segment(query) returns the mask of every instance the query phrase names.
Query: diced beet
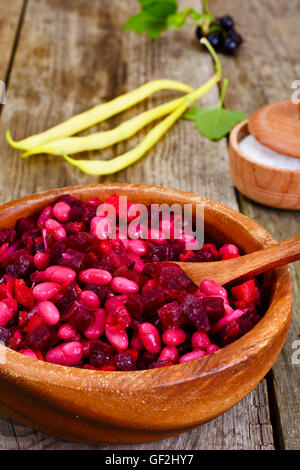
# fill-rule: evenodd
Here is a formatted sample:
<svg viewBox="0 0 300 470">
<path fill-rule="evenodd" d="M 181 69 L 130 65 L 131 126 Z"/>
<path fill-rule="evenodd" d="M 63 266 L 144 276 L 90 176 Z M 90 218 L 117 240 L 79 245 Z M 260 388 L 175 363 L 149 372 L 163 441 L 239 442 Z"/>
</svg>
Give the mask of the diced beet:
<svg viewBox="0 0 300 470">
<path fill-rule="evenodd" d="M 85 204 L 83 207 L 82 220 L 87 226 L 89 226 L 91 219 L 96 216 L 97 206 L 89 205 Z"/>
<path fill-rule="evenodd" d="M 114 273 L 115 269 L 114 265 L 110 259 L 106 257 L 106 258 L 99 259 L 99 256 L 95 253 L 89 253 L 85 255 L 84 264 L 84 269 L 94 268 L 106 270 L 112 274 Z"/>
<path fill-rule="evenodd" d="M 11 332 L 11 337 L 8 339 L 7 344 L 8 347 L 17 351 L 21 346 L 24 342 L 22 332 L 19 327 L 15 326 L 9 328 L 10 334 Z"/>
<path fill-rule="evenodd" d="M 36 308 L 32 309 L 35 310 L 36 310 L 33 315 L 29 317 L 29 313 L 28 316 L 28 320 L 29 320 L 24 328 L 24 331 L 28 333 L 32 332 L 35 329 L 43 323 L 43 321 L 40 316 L 36 314 L 38 309 Z"/>
<path fill-rule="evenodd" d="M 106 320 L 111 326 L 115 326 L 123 328 L 127 328 L 130 324 L 131 320 L 130 316 L 124 304 L 125 302 L 118 297 L 120 296 L 116 296 L 109 299 L 105 302 L 105 309 L 108 315 Z"/>
<path fill-rule="evenodd" d="M 112 291 L 109 287 L 104 285 L 86 284 L 85 289 L 85 290 L 89 290 L 92 291 L 97 294 L 98 297 L 100 301 L 100 305 L 102 306 L 108 298 L 110 298 Z"/>
<path fill-rule="evenodd" d="M 138 319 L 143 315 L 144 310 L 144 306 L 143 304 L 141 295 L 137 293 L 133 294 L 129 294 L 127 302 L 126 301 L 125 306 L 130 315 L 135 318 Z"/>
<path fill-rule="evenodd" d="M 234 299 L 243 301 L 246 303 L 254 303 L 256 300 L 255 283 L 256 282 L 252 279 L 245 282 L 240 285 L 233 287 L 232 286 L 231 292 L 234 298 Z"/>
<path fill-rule="evenodd" d="M 0 230 L 0 246 L 5 243 L 12 243 L 15 237 L 16 232 L 15 231 L 15 230 L 7 228 L 4 228 Z"/>
<path fill-rule="evenodd" d="M 84 258 L 83 269 L 98 268 L 98 265 L 100 262 L 99 258 L 97 254 L 93 252 L 92 252 L 84 255 Z"/>
<path fill-rule="evenodd" d="M 0 343 L 7 345 L 9 340 L 11 337 L 11 333 L 7 328 L 0 326 Z"/>
<path fill-rule="evenodd" d="M 169 258 L 171 261 L 179 259 L 180 252 L 181 253 L 185 251 L 185 246 L 186 244 L 180 240 L 176 240 L 176 239 L 174 240 L 169 240 L 169 243 L 172 248 L 171 252 L 170 253 L 170 258 Z"/>
<path fill-rule="evenodd" d="M 33 216 L 29 216 L 21 219 L 20 218 L 16 225 L 16 230 L 18 234 L 21 234 L 25 232 L 36 230 L 36 221 L 34 217 Z"/>
<path fill-rule="evenodd" d="M 67 248 L 65 252 L 62 255 L 62 259 L 60 263 L 59 264 L 63 266 L 68 267 L 72 269 L 77 272 L 81 270 L 82 270 L 83 265 L 85 258 L 85 254 L 71 248 Z"/>
<path fill-rule="evenodd" d="M 76 234 L 76 233 L 84 231 L 85 227 L 86 228 L 84 223 L 82 222 L 68 222 L 64 224 L 64 227 L 68 235 Z"/>
<path fill-rule="evenodd" d="M 95 341 L 91 343 L 90 348 L 90 353 L 89 360 L 90 364 L 94 367 L 99 368 L 109 363 L 111 354 L 110 355 L 109 349 L 105 347 L 103 343 L 99 341 Z"/>
<path fill-rule="evenodd" d="M 44 252 L 44 245 L 43 238 L 39 236 L 40 237 L 35 237 L 33 240 L 33 244 L 32 253 L 33 255 L 37 253 L 38 252 Z"/>
<path fill-rule="evenodd" d="M 158 311 L 158 315 L 162 323 L 165 328 L 178 328 L 185 324 L 186 319 L 178 302 L 174 300 L 174 302 L 169 303 L 162 306 Z"/>
<path fill-rule="evenodd" d="M 20 249 L 11 254 L 6 261 L 5 272 L 9 275 L 16 278 L 26 278 L 33 272 L 34 268 L 33 259 L 31 255 L 29 255 L 27 251 L 23 249 Z"/>
<path fill-rule="evenodd" d="M 154 273 L 156 268 L 155 268 L 158 263 L 147 263 L 144 268 L 142 272 L 143 275 L 149 278 L 149 279 L 154 277 Z"/>
<path fill-rule="evenodd" d="M 172 289 L 168 289 L 170 290 L 164 290 L 165 294 L 165 297 L 167 301 L 177 300 L 180 304 L 183 302 L 188 294 L 188 292 L 184 290 Z"/>
<path fill-rule="evenodd" d="M 160 273 L 158 279 L 159 286 L 163 289 L 188 289 L 196 286 L 187 276 L 180 266 L 172 263 L 156 263 L 161 265 Z M 154 275 L 155 277 L 155 272 Z"/>
<path fill-rule="evenodd" d="M 119 255 L 127 256 L 127 255 L 124 243 L 123 242 L 121 239 L 114 239 L 116 240 L 111 240 L 111 244 L 112 244 L 113 251 Z"/>
<path fill-rule="evenodd" d="M 137 363 L 140 362 L 141 362 L 147 365 L 147 366 L 151 363 L 157 360 L 158 355 L 156 354 L 151 353 L 147 351 L 143 351 L 139 356 Z M 146 366 L 145 368 L 147 368 Z"/>
<path fill-rule="evenodd" d="M 14 284 L 15 290 L 15 298 L 18 303 L 30 309 L 33 308 L 33 307 L 35 303 L 35 299 L 33 295 L 32 289 L 26 286 L 25 281 L 22 279 L 17 279 Z"/>
<path fill-rule="evenodd" d="M 181 305 L 182 310 L 186 317 L 191 322 L 195 325 L 197 329 L 203 329 L 207 331 L 210 327 L 207 314 L 204 308 L 203 304 L 203 300 L 198 298 L 191 294 L 186 296 L 184 301 Z"/>
<path fill-rule="evenodd" d="M 224 299 L 220 297 L 217 297 L 209 296 L 204 298 L 203 299 L 203 305 L 206 312 L 208 316 L 210 324 L 211 323 L 213 323 L 217 321 L 224 316 L 225 311 L 224 310 Z"/>
<path fill-rule="evenodd" d="M 254 306 L 250 306 L 252 307 L 248 308 L 246 313 L 242 316 L 237 319 L 237 322 L 239 326 L 241 336 L 242 336 L 252 329 L 258 322 L 260 320 L 260 316 L 257 312 Z"/>
<path fill-rule="evenodd" d="M 61 296 L 57 302 L 56 301 L 56 306 L 61 313 L 63 313 L 70 308 L 75 301 L 78 300 L 78 295 L 76 287 L 76 284 L 73 282 L 67 286 L 60 292 Z"/>
<path fill-rule="evenodd" d="M 59 202 L 64 202 L 68 204 L 72 207 L 80 207 L 82 204 L 83 203 L 79 200 L 75 198 L 68 194 L 65 194 L 65 195 L 58 197 L 60 198 L 56 201 Z"/>
<path fill-rule="evenodd" d="M 155 315 L 155 314 L 159 308 L 163 306 L 165 302 L 165 298 L 164 293 L 162 289 L 158 287 L 156 289 L 156 287 L 152 289 L 142 293 L 142 300 L 144 308 L 144 313 L 147 315 L 151 316 Z"/>
<path fill-rule="evenodd" d="M 123 267 L 123 266 L 128 268 L 134 266 L 134 261 L 127 256 L 128 255 L 123 255 L 115 253 L 116 252 L 111 252 L 107 257 L 112 264 L 113 262 L 113 264 L 116 270 L 117 269 Z"/>
<path fill-rule="evenodd" d="M 33 349 L 37 349 L 43 352 L 47 351 L 58 342 L 58 338 L 54 329 L 54 328 L 44 323 L 40 323 L 37 327 L 32 330 L 27 336 L 27 340 Z"/>
<path fill-rule="evenodd" d="M 149 241 L 148 248 L 148 252 L 147 257 L 152 261 L 169 261 L 175 259 L 175 256 L 176 252 L 172 245 L 170 244 L 157 244 L 150 242 Z"/>
<path fill-rule="evenodd" d="M 63 254 L 66 250 L 66 245 L 65 241 L 57 241 L 51 245 L 50 252 L 51 259 L 53 264 L 55 265 L 59 265 L 61 262 L 63 258 L 62 256 Z"/>
<path fill-rule="evenodd" d="M 21 311 L 23 310 L 19 311 L 19 320 L 18 324 L 20 327 L 24 327 L 27 323 L 29 321 L 28 314 L 29 316 L 29 312 L 27 311 Z"/>
<path fill-rule="evenodd" d="M 77 205 L 79 206 L 71 206 L 71 208 L 68 220 L 71 222 L 81 222 L 83 217 L 83 208 L 82 204 L 81 206 Z"/>
<path fill-rule="evenodd" d="M 237 320 L 233 320 L 233 321 L 229 323 L 223 327 L 219 334 L 221 346 L 225 346 L 229 344 L 238 339 L 241 335 L 240 328 L 238 323 Z"/>
<path fill-rule="evenodd" d="M 89 233 L 85 232 L 79 232 L 68 237 L 66 243 L 67 243 L 67 247 L 85 253 L 87 253 L 97 249 L 99 242 L 94 236 Z"/>
<path fill-rule="evenodd" d="M 117 354 L 115 359 L 117 370 L 122 371 L 132 371 L 136 369 L 135 363 L 134 363 L 132 355 L 128 352 L 122 352 Z"/>
<path fill-rule="evenodd" d="M 84 331 L 94 322 L 95 318 L 93 311 L 87 307 L 85 303 L 77 299 L 68 310 L 64 312 L 63 316 L 63 320 L 72 325 L 76 329 L 80 331 Z"/>
<path fill-rule="evenodd" d="M 188 260 L 190 262 L 211 262 L 215 260 L 215 258 L 210 248 L 208 247 L 203 246 L 200 250 L 196 251 Z"/>
</svg>

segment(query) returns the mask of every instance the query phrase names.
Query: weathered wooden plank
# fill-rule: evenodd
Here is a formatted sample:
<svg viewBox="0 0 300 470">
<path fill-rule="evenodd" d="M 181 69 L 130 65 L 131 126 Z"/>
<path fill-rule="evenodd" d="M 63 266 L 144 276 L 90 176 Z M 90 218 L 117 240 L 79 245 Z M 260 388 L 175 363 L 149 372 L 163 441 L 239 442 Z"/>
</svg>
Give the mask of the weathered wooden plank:
<svg viewBox="0 0 300 470">
<path fill-rule="evenodd" d="M 9 161 L 10 165 L 0 174 L 1 201 L 49 188 L 105 180 L 84 175 L 57 158 L 40 156 L 21 162 L 16 151 L 9 148 L 4 141 L 4 129 L 9 128 L 17 139 L 44 129 L 103 100 L 109 99 L 150 79 L 165 77 L 186 81 L 195 87 L 205 81 L 213 72 L 211 60 L 207 54 L 200 54 L 194 41 L 194 32 L 187 30 L 179 33 L 169 32 L 157 41 L 152 42 L 131 32 L 122 32 L 121 26 L 138 5 L 135 0 L 129 2 L 102 0 L 101 4 L 91 0 L 62 1 L 56 0 L 30 0 L 12 73 L 8 95 L 11 105 L 4 110 L 0 133 L 0 145 L 5 151 L 1 156 L 3 163 Z M 227 166 L 227 149 L 225 140 L 213 144 L 200 136 L 189 122 L 181 120 L 163 140 L 142 160 L 132 167 L 106 180 L 138 182 L 174 187 L 217 199 L 237 209 L 237 201 L 229 177 Z M 273 439 L 270 421 L 265 380 L 252 393 L 226 414 L 211 422 L 179 437 L 151 444 L 132 446 L 126 448 L 172 449 L 229 449 L 233 448 L 252 449 L 273 449 Z M 30 430 L 19 425 L 15 425 L 19 448 L 102 448 L 98 447 L 66 443 Z M 165 93 L 155 97 L 101 126 L 103 129 L 153 105 L 175 94 Z M 131 148 L 145 133 L 141 132 L 137 137 L 100 154 L 105 159 Z M 206 96 L 202 103 L 208 106 L 216 104 L 218 99 L 217 88 Z M 180 5 L 199 7 L 199 0 L 183 0 Z M 96 152 L 90 155 L 99 158 Z"/>
<path fill-rule="evenodd" d="M 22 22 L 23 13 L 25 8 L 24 0 L 15 0 L 5 4 L 4 8 L 1 9 L 0 28 L 0 54 L 1 60 L 0 79 L 7 84 L 7 81 L 9 77 L 9 70 L 13 59 L 14 49 L 17 45 L 18 35 Z M 12 424 L 10 419 L 1 416 L 0 421 L 0 449 L 11 449 L 18 448 L 17 442 Z M 0 106 L 0 113 L 1 111 L 1 104 Z"/>
<path fill-rule="evenodd" d="M 1 11 L 0 26 L 0 54 L 1 60 L 0 79 L 4 81 L 6 80 L 9 67 L 12 59 L 12 55 L 16 39 L 17 34 L 19 29 L 23 12 L 24 4 L 24 0 L 13 0 L 2 5 Z"/>
<path fill-rule="evenodd" d="M 226 12 L 224 12 L 224 3 L 220 0 L 215 0 L 211 2 L 214 12 L 218 14 L 229 12 L 237 19 L 237 27 L 245 38 L 245 43 L 236 59 L 224 58 L 224 73 L 231 81 L 225 102 L 227 107 L 240 109 L 249 115 L 259 107 L 269 102 L 289 98 L 292 92 L 291 83 L 300 77 L 300 65 L 298 60 L 300 52 L 299 2 L 295 0 L 287 2 L 283 0 L 267 0 L 263 2 L 256 0 L 250 2 L 244 1 L 230 0 L 226 1 Z M 292 364 L 293 343 L 299 337 L 300 329 L 300 294 L 299 289 L 300 263 L 295 263 L 292 269 L 294 284 L 294 314 L 289 334 L 284 348 L 273 369 L 273 385 L 269 391 L 272 395 L 273 413 L 278 427 L 277 431 L 281 446 L 287 449 L 299 449 L 300 443 L 300 406 L 299 402 L 300 386 L 300 364 Z M 240 195 L 241 210 L 264 226 L 274 237 L 281 240 L 300 233 L 300 212 L 282 211 L 264 207 L 248 200 Z"/>
</svg>

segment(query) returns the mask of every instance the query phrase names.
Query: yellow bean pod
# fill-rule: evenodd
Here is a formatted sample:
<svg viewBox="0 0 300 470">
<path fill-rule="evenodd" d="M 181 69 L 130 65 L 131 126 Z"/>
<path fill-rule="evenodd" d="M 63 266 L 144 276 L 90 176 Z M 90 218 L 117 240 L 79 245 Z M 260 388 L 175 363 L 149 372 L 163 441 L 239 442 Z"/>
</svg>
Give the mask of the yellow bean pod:
<svg viewBox="0 0 300 470">
<path fill-rule="evenodd" d="M 187 95 L 184 99 L 184 103 L 179 105 L 171 114 L 153 128 L 139 144 L 133 149 L 119 156 L 107 161 L 95 160 L 77 160 L 70 157 L 65 152 L 61 153 L 65 160 L 85 173 L 92 175 L 106 175 L 115 173 L 125 168 L 139 160 L 147 151 L 151 149 L 184 113 L 191 103 L 192 103 L 208 92 L 220 79 L 218 72 L 211 79 L 198 89 Z"/>
<path fill-rule="evenodd" d="M 81 137 L 69 137 L 50 142 L 39 147 L 36 147 L 22 154 L 23 159 L 24 158 L 37 154 L 44 154 L 61 155 L 63 152 L 69 154 L 79 153 L 79 152 L 103 149 L 129 138 L 135 134 L 151 122 L 164 116 L 175 110 L 179 105 L 184 103 L 185 97 L 182 97 L 146 111 L 121 124 L 112 130 L 94 133 L 93 134 Z"/>
<path fill-rule="evenodd" d="M 96 106 L 89 110 L 74 116 L 64 122 L 53 127 L 44 132 L 29 137 L 17 142 L 12 139 L 8 130 L 6 133 L 6 137 L 9 144 L 16 149 L 29 150 L 42 145 L 48 142 L 64 138 L 73 135 L 107 119 L 129 108 L 145 99 L 155 92 L 166 89 L 182 91 L 186 93 L 191 91 L 191 87 L 183 83 L 177 81 L 166 79 L 161 79 L 149 82 L 130 92 L 124 94 L 108 102 Z"/>
</svg>

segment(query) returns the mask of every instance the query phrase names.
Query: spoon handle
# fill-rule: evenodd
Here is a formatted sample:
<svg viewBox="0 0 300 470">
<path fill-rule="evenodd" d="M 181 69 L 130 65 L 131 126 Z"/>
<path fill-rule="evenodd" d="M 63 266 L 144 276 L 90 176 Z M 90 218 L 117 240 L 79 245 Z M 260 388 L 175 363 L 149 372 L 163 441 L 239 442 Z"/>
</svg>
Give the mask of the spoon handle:
<svg viewBox="0 0 300 470">
<path fill-rule="evenodd" d="M 268 271 L 295 261 L 300 260 L 300 235 L 296 236 L 264 249 L 251 253 L 245 255 L 239 258 L 235 258 L 227 261 L 228 265 L 227 266 L 230 270 L 230 274 L 228 271 L 228 278 L 227 282 L 237 279 L 244 276 L 250 277 L 258 275 Z"/>
</svg>

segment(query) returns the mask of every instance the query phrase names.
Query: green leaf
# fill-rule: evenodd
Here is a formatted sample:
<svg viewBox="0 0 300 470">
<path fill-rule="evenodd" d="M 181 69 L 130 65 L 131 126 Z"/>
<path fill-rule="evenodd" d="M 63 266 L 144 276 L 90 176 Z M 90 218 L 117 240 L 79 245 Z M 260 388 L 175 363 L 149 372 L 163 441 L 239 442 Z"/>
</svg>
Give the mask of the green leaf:
<svg viewBox="0 0 300 470">
<path fill-rule="evenodd" d="M 229 110 L 219 107 L 212 109 L 199 108 L 194 105 L 184 116 L 184 118 L 193 121 L 195 126 L 200 133 L 211 140 L 215 141 L 220 139 L 228 134 L 236 124 L 248 118 L 242 112 L 233 110 Z"/>
<path fill-rule="evenodd" d="M 200 13 L 196 12 L 194 9 L 190 8 L 182 11 L 178 13 L 172 14 L 174 15 L 169 15 L 167 19 L 167 24 L 168 28 L 173 29 L 179 29 L 184 25 L 187 18 L 187 17 L 191 15 L 194 21 L 196 21 L 202 17 L 204 16 Z"/>
<path fill-rule="evenodd" d="M 140 34 L 146 31 L 148 23 L 147 24 L 148 16 L 145 12 L 142 12 L 132 16 L 124 25 L 123 28 L 127 30 L 132 30 Z"/>
<path fill-rule="evenodd" d="M 170 14 L 174 14 L 177 10 L 177 0 L 142 0 L 138 3 L 140 3 L 142 10 L 143 10 L 152 15 L 158 18 L 162 19 L 166 19 Z"/>
<path fill-rule="evenodd" d="M 123 29 L 128 30 L 132 30 L 140 34 L 146 32 L 151 39 L 154 39 L 161 35 L 168 27 L 167 21 L 169 16 L 175 14 L 177 10 L 177 0 L 139 0 L 142 11 L 139 13 L 133 16 L 124 24 Z"/>
</svg>

